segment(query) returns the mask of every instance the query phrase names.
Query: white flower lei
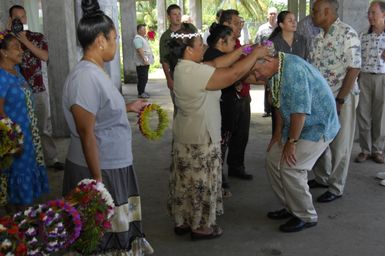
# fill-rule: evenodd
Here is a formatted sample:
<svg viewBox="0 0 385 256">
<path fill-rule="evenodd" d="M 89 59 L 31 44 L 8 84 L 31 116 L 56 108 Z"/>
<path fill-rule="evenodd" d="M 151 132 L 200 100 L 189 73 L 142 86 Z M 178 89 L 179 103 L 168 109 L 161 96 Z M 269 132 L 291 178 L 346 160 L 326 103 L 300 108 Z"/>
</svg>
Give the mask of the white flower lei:
<svg viewBox="0 0 385 256">
<path fill-rule="evenodd" d="M 190 38 L 201 36 L 201 32 L 199 31 L 196 33 L 191 33 L 187 34 L 179 33 L 172 32 L 170 36 L 172 38 L 176 38 L 176 39 L 180 38 L 184 39 L 182 38 L 187 38 L 192 39 Z"/>
</svg>

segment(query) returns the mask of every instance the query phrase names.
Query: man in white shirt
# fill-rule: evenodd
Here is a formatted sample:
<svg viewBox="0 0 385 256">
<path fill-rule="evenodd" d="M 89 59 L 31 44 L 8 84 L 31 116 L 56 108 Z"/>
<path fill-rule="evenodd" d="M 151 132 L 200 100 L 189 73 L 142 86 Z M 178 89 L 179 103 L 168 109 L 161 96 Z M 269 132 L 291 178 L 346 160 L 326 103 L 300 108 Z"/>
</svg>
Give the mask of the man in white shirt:
<svg viewBox="0 0 385 256">
<path fill-rule="evenodd" d="M 357 119 L 359 131 L 359 141 L 361 149 L 361 153 L 355 158 L 355 162 L 361 163 L 371 158 L 374 162 L 384 164 L 384 157 L 383 150 L 385 143 L 385 86 L 385 19 L 385 2 L 379 1 L 373 1 L 369 7 L 368 18 L 370 25 L 369 31 L 361 36 L 362 50 L 362 71 L 360 75 L 360 99 L 357 111 Z"/>
<path fill-rule="evenodd" d="M 138 98 L 150 98 L 149 94 L 145 92 L 145 88 L 148 80 L 148 73 L 150 65 L 154 63 L 154 57 L 150 46 L 146 37 L 146 24 L 138 24 L 137 27 L 137 34 L 133 41 L 136 49 L 135 56 L 135 61 L 138 80 L 137 82 Z"/>
</svg>

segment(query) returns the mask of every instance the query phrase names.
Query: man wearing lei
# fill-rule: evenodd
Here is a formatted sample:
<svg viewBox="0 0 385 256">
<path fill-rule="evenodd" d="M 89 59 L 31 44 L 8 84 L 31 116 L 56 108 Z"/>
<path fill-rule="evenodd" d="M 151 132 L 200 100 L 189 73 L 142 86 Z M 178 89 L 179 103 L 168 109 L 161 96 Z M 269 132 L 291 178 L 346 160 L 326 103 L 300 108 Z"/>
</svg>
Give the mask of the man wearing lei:
<svg viewBox="0 0 385 256">
<path fill-rule="evenodd" d="M 288 222 L 280 226 L 280 230 L 284 232 L 296 232 L 316 225 L 318 217 L 314 207 L 308 185 L 307 171 L 311 170 L 316 161 L 336 135 L 339 129 L 339 125 L 335 101 L 331 90 L 327 82 L 316 68 L 297 56 L 280 52 L 277 57 L 267 57 L 256 64 L 256 70 L 257 76 L 267 79 L 273 76 L 272 100 L 276 116 L 275 131 L 268 147 L 266 161 L 267 173 L 273 189 L 276 195 L 283 205 L 283 209 L 268 213 L 267 216 L 272 219 L 282 219 L 291 218 Z"/>
</svg>

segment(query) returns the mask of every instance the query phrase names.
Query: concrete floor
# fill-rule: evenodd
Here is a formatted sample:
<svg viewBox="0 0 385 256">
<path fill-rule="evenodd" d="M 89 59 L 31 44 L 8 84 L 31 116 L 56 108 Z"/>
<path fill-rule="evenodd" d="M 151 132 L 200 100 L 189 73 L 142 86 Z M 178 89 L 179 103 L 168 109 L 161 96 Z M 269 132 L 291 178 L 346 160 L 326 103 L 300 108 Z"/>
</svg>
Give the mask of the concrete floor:
<svg viewBox="0 0 385 256">
<path fill-rule="evenodd" d="M 347 185 L 343 197 L 329 204 L 315 204 L 320 219 L 316 227 L 298 233 L 286 234 L 279 231 L 278 226 L 284 222 L 266 219 L 266 212 L 280 208 L 265 175 L 264 164 L 265 152 L 270 136 L 270 119 L 260 117 L 263 106 L 263 91 L 261 87 L 254 87 L 252 91 L 253 102 L 253 110 L 250 131 L 250 138 L 246 154 L 246 170 L 254 175 L 253 181 L 230 180 L 233 196 L 225 201 L 225 215 L 218 217 L 218 223 L 224 230 L 224 234 L 220 239 L 192 242 L 188 235 L 180 237 L 173 234 L 173 224 L 166 210 L 170 158 L 171 124 L 162 139 L 155 141 L 148 141 L 140 133 L 136 124 L 137 118 L 135 114 L 129 114 L 133 132 L 133 144 L 134 164 L 141 190 L 143 222 L 144 231 L 157 256 L 206 256 L 210 255 L 233 256 L 333 256 L 376 256 L 385 255 L 385 187 L 380 186 L 374 176 L 379 171 L 384 171 L 384 166 L 371 162 L 361 164 L 351 163 Z M 151 96 L 150 102 L 158 104 L 168 111 L 172 118 L 172 106 L 168 90 L 166 89 L 165 80 L 151 80 L 146 90 Z M 49 171 L 49 175 L 52 191 L 44 200 L 60 197 L 62 177 L 62 172 Z M 136 85 L 127 85 L 122 89 L 127 100 L 136 99 Z M 64 160 L 69 139 L 57 139 L 63 161 Z M 314 198 L 323 193 L 323 189 L 312 190 Z M 352 155 L 356 156 L 360 148 L 355 143 Z"/>
</svg>

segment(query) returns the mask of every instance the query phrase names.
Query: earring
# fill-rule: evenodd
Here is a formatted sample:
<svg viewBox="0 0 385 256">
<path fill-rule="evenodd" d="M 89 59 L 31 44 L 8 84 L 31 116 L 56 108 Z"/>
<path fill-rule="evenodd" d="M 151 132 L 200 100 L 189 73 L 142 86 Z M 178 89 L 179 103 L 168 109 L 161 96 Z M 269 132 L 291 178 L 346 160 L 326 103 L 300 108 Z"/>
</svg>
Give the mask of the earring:
<svg viewBox="0 0 385 256">
<path fill-rule="evenodd" d="M 100 46 L 98 47 L 102 50 L 104 50 L 104 47 Z"/>
</svg>

